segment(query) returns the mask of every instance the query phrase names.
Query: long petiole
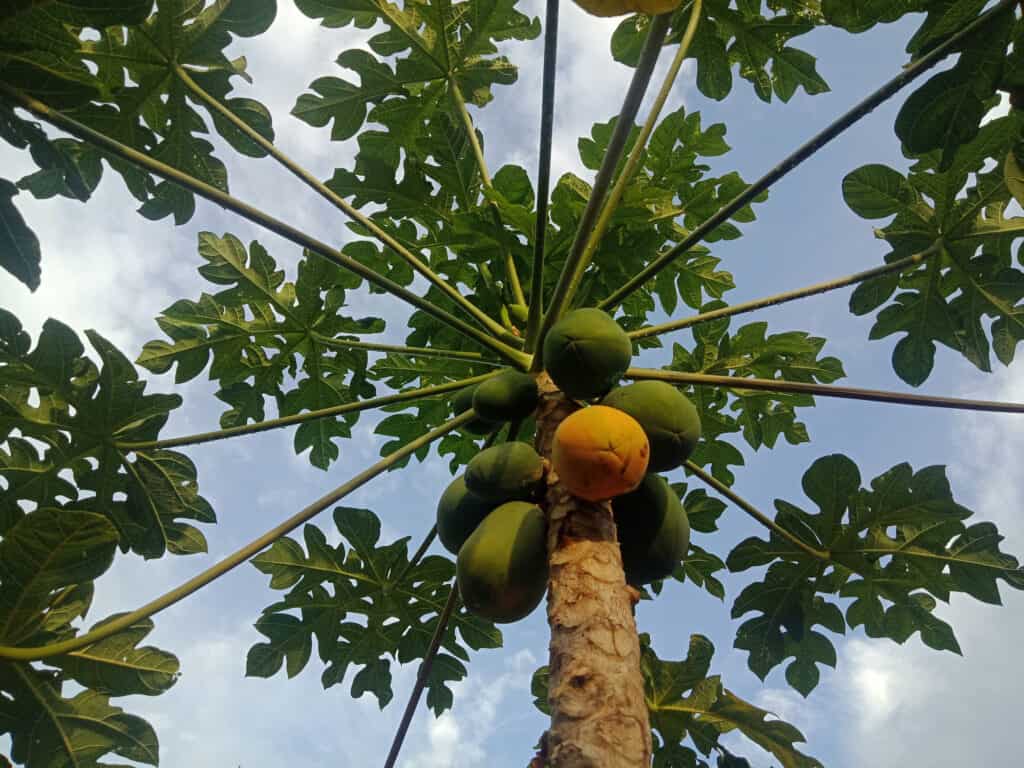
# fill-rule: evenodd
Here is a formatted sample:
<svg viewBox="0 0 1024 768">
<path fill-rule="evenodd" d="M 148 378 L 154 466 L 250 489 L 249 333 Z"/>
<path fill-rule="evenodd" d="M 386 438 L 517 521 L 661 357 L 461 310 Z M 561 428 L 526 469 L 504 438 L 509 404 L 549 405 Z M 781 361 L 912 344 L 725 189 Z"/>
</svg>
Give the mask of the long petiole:
<svg viewBox="0 0 1024 768">
<path fill-rule="evenodd" d="M 137 622 L 150 617 L 184 599 L 254 556 L 273 543 L 399 462 L 474 418 L 471 409 L 403 446 L 289 518 L 209 568 L 172 590 L 131 612 L 118 617 L 85 634 L 49 645 L 32 647 L 0 646 L 0 658 L 16 661 L 34 661 L 74 652 L 123 631 Z"/>
<path fill-rule="evenodd" d="M 452 99 L 465 129 L 485 188 L 492 189 L 492 182 L 486 161 L 462 92 L 454 78 L 449 78 L 449 83 Z M 504 257 L 506 272 L 514 302 L 523 305 L 527 303 L 511 250 L 506 250 Z M 498 228 L 504 227 L 499 210 L 493 203 L 488 202 L 487 206 Z"/>
<path fill-rule="evenodd" d="M 307 249 L 333 262 L 428 314 L 494 352 L 517 367 L 526 368 L 530 362 L 529 356 L 460 319 L 354 259 L 282 221 L 212 186 L 98 132 L 28 95 L 0 82 L 0 92 L 38 117 L 74 136 L 217 204 L 303 248 Z"/>
<path fill-rule="evenodd" d="M 180 64 L 174 64 L 174 71 L 190 93 L 237 128 L 299 179 L 351 219 L 359 224 L 387 248 L 394 252 L 412 268 L 440 290 L 489 332 L 507 341 L 515 343 L 516 338 L 466 298 L 454 287 L 433 271 L 427 264 L 379 226 L 370 218 L 363 214 L 250 126 L 225 105 L 200 86 Z"/>
<path fill-rule="evenodd" d="M 550 190 L 551 152 L 553 130 L 557 53 L 559 0 L 547 0 L 545 23 L 545 33 L 540 138 L 538 161 L 534 250 L 528 318 L 525 336 L 525 348 L 532 351 L 539 331 L 544 309 L 544 297 L 543 293 L 546 233 Z"/>
<path fill-rule="evenodd" d="M 140 442 L 116 442 L 116 448 L 128 451 L 154 450 L 201 444 L 262 432 L 324 418 L 368 410 L 391 404 L 413 401 L 460 389 L 483 381 L 495 376 L 497 371 L 456 381 L 410 390 L 283 417 L 214 431 L 159 440 Z"/>
<path fill-rule="evenodd" d="M 742 314 L 759 309 L 782 304 L 798 299 L 820 294 L 862 282 L 873 278 L 919 265 L 938 251 L 938 243 L 923 251 L 890 263 L 834 280 L 817 283 L 806 287 L 702 313 L 678 320 L 638 329 L 627 334 L 632 339 L 648 338 L 687 328 L 701 323 Z"/>
<path fill-rule="evenodd" d="M 899 74 L 817 134 L 701 224 L 677 245 L 657 258 L 598 305 L 602 309 L 611 310 L 677 258 L 699 243 L 718 227 L 821 149 L 941 60 L 957 50 L 959 43 L 998 14 L 1015 5 L 1018 0 L 1002 0 L 923 56 L 905 66 Z"/>
<path fill-rule="evenodd" d="M 737 390 L 748 390 L 815 395 L 829 397 L 948 409 L 1011 413 L 1024 413 L 1024 404 L 1005 402 L 965 399 L 866 389 L 814 383 L 769 379 L 734 377 L 653 369 L 631 368 L 624 374 L 626 378 L 637 380 L 657 380 L 675 384 L 686 384 L 725 387 Z"/>
<path fill-rule="evenodd" d="M 625 97 L 606 151 L 596 177 L 591 193 L 579 222 L 572 246 L 555 288 L 550 304 L 546 309 L 535 343 L 535 350 L 541 350 L 545 336 L 566 308 L 571 284 L 588 238 L 592 230 L 633 127 L 636 116 L 648 86 L 670 22 L 671 14 L 662 14 L 653 18 L 645 43 Z M 540 354 L 534 356 L 533 370 L 540 370 Z"/>
<path fill-rule="evenodd" d="M 327 347 L 340 348 L 363 349 L 368 351 L 391 352 L 416 357 L 432 357 L 470 362 L 482 365 L 500 366 L 502 362 L 485 358 L 482 354 L 478 352 L 428 347 L 415 347 L 345 339 L 331 338 L 319 336 L 317 342 Z"/>
<path fill-rule="evenodd" d="M 818 560 L 826 561 L 830 560 L 830 553 L 816 548 L 804 542 L 787 530 L 779 525 L 770 518 L 692 461 L 688 460 L 685 465 L 686 470 L 692 473 L 705 483 L 727 498 L 754 519 L 805 553 Z"/>
<path fill-rule="evenodd" d="M 682 65 L 687 55 L 701 18 L 702 0 L 695 0 L 692 5 L 688 24 L 676 54 L 668 70 L 646 120 L 634 144 L 625 164 L 602 209 L 596 225 L 589 237 L 573 276 L 565 303 L 570 305 L 578 289 L 584 274 L 599 246 L 602 238 L 609 225 L 617 207 L 643 156 L 650 136 L 653 132 L 665 104 L 670 94 Z"/>
</svg>

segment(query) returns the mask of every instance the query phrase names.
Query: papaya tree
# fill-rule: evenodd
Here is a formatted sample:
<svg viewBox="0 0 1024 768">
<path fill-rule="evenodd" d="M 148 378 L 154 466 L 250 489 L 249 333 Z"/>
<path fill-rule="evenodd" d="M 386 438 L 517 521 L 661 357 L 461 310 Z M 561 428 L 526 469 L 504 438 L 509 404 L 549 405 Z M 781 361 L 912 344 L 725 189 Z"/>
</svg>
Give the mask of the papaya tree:
<svg viewBox="0 0 1024 768">
<path fill-rule="evenodd" d="M 577 144 L 585 174 L 552 175 L 553 126 L 558 107 L 559 0 L 547 0 L 543 20 L 508 0 L 295 0 L 301 14 L 335 32 L 339 53 L 294 101 L 292 116 L 334 142 L 354 141 L 354 158 L 324 179 L 289 156 L 268 107 L 248 94 L 245 46 L 271 29 L 277 0 L 12 0 L 0 7 L 0 137 L 35 167 L 21 178 L 0 178 L 0 265 L 30 292 L 45 278 L 46 231 L 33 232 L 21 201 L 61 197 L 87 203 L 100 184 L 123 184 L 154 232 L 189 223 L 201 208 L 219 207 L 239 229 L 198 234 L 199 277 L 194 294 L 153 311 L 158 329 L 141 349 L 124 351 L 97 330 L 75 331 L 75 317 L 49 319 L 34 337 L 13 312 L 0 308 L 0 718 L 13 764 L 37 768 L 159 762 L 155 727 L 113 700 L 169 691 L 181 671 L 173 652 L 143 644 L 162 612 L 247 563 L 268 578 L 273 600 L 254 621 L 261 638 L 244 659 L 248 676 L 297 675 L 318 651 L 323 683 L 392 702 L 392 668 L 414 663 L 416 680 L 383 765 L 393 766 L 421 700 L 435 717 L 448 710 L 476 655 L 502 646 L 501 625 L 521 620 L 546 601 L 549 661 L 533 675 L 534 704 L 551 718 L 536 744 L 522 744 L 522 762 L 535 766 L 749 766 L 730 740 L 738 733 L 788 768 L 823 765 L 801 750 L 802 732 L 729 689 L 712 669 L 714 646 L 690 615 L 680 640 L 645 633 L 636 607 L 678 586 L 724 599 L 723 571 L 743 586 L 732 598 L 736 649 L 760 680 L 777 670 L 805 698 L 836 663 L 835 637 L 857 629 L 871 639 L 960 652 L 954 629 L 935 610 L 956 595 L 998 605 L 1005 589 L 1024 589 L 1024 571 L 994 524 L 956 499 L 944 466 L 897 464 L 873 477 L 839 452 L 814 460 L 770 515 L 741 495 L 743 452 L 809 442 L 804 409 L 833 398 L 984 412 L 989 419 L 1014 419 L 1024 404 L 839 385 L 845 367 L 810 330 L 769 333 L 763 321 L 734 325 L 737 316 L 852 286 L 850 312 L 874 317 L 869 339 L 892 338 L 891 372 L 912 389 L 929 381 L 940 345 L 984 372 L 1011 364 L 1024 333 L 1023 174 L 1024 5 L 1013 0 L 576 0 L 587 13 L 616 17 L 610 56 L 633 71 L 618 112 Z M 865 156 L 840 180 L 844 200 L 890 249 L 881 263 L 851 275 L 737 303 L 723 298 L 737 284 L 718 252 L 741 236 L 776 183 L 892 98 L 899 99 L 894 141 L 910 164 L 902 171 Z M 217 514 L 201 487 L 196 448 L 273 430 L 291 430 L 294 452 L 341 483 L 176 587 L 129 612 L 90 616 L 98 581 L 118 556 L 148 560 L 205 553 Z M 668 108 L 689 60 L 701 95 L 719 103 L 749 86 L 764 103 L 828 91 L 814 59 L 795 39 L 826 28 L 854 34 L 921 13 L 903 68 L 755 181 L 705 162 L 726 153 L 725 125 L 703 126 L 700 113 Z M 227 154 L 278 166 L 347 228 L 328 242 L 229 191 Z M 412 458 L 444 467 L 421 542 L 385 534 L 386 519 L 345 499 L 385 473 L 406 471 Z M 535 97 L 540 103 L 536 168 L 524 168 L 484 141 L 481 116 Z M 171 374 L 176 385 L 208 380 L 221 409 L 219 429 L 168 435 L 181 394 L 150 391 Z M 523 91 L 510 47 L 533 39 L 543 43 L 542 92 Z M 384 440 L 379 460 L 361 468 L 351 460 L 361 418 Z M 718 520 L 738 512 L 751 517 L 762 533 L 731 541 Z M 357 316 L 369 299 L 393 302 L 387 318 Z M 252 230 L 288 243 L 276 250 L 235 233 Z"/>
</svg>

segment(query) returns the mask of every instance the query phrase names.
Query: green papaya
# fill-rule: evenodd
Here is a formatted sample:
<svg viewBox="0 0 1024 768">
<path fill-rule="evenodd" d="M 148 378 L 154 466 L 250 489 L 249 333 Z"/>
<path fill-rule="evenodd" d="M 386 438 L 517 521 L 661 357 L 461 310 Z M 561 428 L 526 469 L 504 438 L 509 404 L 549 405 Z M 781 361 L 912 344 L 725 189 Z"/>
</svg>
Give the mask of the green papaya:
<svg viewBox="0 0 1024 768">
<path fill-rule="evenodd" d="M 535 450 L 528 443 L 513 441 L 490 447 L 480 452 L 468 463 L 465 474 L 465 482 L 468 489 L 482 499 L 499 504 L 513 500 L 527 500 L 535 495 L 543 475 L 543 462 Z"/>
<path fill-rule="evenodd" d="M 602 400 L 602 404 L 623 411 L 639 422 L 648 438 L 650 449 L 649 471 L 656 472 L 668 471 L 682 465 L 693 452 L 701 435 L 701 425 L 698 413 L 692 402 L 675 387 L 667 383 L 659 381 L 640 381 L 613 390 Z"/>
<path fill-rule="evenodd" d="M 637 586 L 670 576 L 677 565 L 685 558 L 689 548 L 690 530 L 687 515 L 678 497 L 663 477 L 653 473 L 646 475 L 636 490 L 611 500 L 627 582 Z"/>
<path fill-rule="evenodd" d="M 480 498 L 468 490 L 465 483 L 465 477 L 461 474 L 451 482 L 440 497 L 437 509 L 437 533 L 442 545 L 453 554 L 457 554 L 461 546 L 495 505 Z"/>
<path fill-rule="evenodd" d="M 459 550 L 456 566 L 457 583 L 463 602 L 470 612 L 495 622 L 504 623 L 516 621 L 530 614 L 541 601 L 546 591 L 548 572 L 546 544 L 546 522 L 542 509 L 528 502 L 514 501 L 500 505 L 484 519 Z"/>
<path fill-rule="evenodd" d="M 503 422 L 518 421 L 532 414 L 538 404 L 539 394 L 535 378 L 529 374 L 511 369 L 506 369 L 496 376 L 483 382 L 476 387 L 471 406 L 481 418 L 493 422 Z"/>
<path fill-rule="evenodd" d="M 609 314 L 595 308 L 586 308 L 570 311 L 551 327 L 544 341 L 543 350 L 544 365 L 554 383 L 569 397 L 584 400 L 604 395 L 616 384 L 629 366 L 632 355 L 632 345 L 628 336 Z"/>
<path fill-rule="evenodd" d="M 473 407 L 473 398 L 476 390 L 479 384 L 460 389 L 452 399 L 452 411 L 455 416 Z M 495 429 L 496 425 L 478 416 L 469 422 L 462 426 L 462 429 L 472 434 L 481 435 L 487 434 Z"/>
</svg>

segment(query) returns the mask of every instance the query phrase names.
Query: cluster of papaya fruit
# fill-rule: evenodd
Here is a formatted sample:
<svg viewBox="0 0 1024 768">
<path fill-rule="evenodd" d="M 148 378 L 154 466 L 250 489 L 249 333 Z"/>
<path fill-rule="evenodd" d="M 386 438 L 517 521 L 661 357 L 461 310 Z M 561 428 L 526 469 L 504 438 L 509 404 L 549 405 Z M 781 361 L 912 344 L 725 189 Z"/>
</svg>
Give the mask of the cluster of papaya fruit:
<svg viewBox="0 0 1024 768">
<path fill-rule="evenodd" d="M 672 385 L 657 381 L 642 381 L 617 387 L 632 358 L 632 345 L 627 335 L 609 315 L 598 309 L 580 309 L 567 313 L 548 333 L 542 350 L 545 368 L 552 381 L 570 399 L 590 403 L 566 417 L 556 429 L 551 450 L 551 467 L 561 482 L 574 496 L 590 501 L 611 501 L 627 582 L 638 586 L 669 576 L 689 550 L 689 523 L 679 497 L 659 473 L 680 467 L 694 450 L 702 430 L 694 405 Z M 546 516 L 540 505 L 545 487 L 545 462 L 530 444 L 514 440 L 481 450 L 443 492 L 437 508 L 437 530 L 442 545 L 457 556 L 457 582 L 467 609 L 495 622 L 513 622 L 530 614 L 543 598 L 547 585 Z M 476 418 L 464 427 L 477 435 L 495 431 L 503 422 L 518 422 L 533 415 L 540 399 L 535 377 L 509 369 L 475 387 L 460 391 L 452 401 L 456 414 L 472 408 Z"/>
</svg>

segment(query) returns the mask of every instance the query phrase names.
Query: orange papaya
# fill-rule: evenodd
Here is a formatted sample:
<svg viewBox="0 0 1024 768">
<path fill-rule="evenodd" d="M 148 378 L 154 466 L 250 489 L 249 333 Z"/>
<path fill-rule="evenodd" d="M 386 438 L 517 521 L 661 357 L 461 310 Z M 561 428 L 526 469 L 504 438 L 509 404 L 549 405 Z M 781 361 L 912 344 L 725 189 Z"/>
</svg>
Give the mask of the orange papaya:
<svg viewBox="0 0 1024 768">
<path fill-rule="evenodd" d="M 642 427 L 635 419 L 622 411 L 601 405 L 595 405 L 577 411 L 564 419 L 555 432 L 551 453 L 552 466 L 563 484 L 576 496 L 591 501 L 606 500 L 633 490 L 643 479 L 649 462 L 650 446 Z"/>
</svg>

